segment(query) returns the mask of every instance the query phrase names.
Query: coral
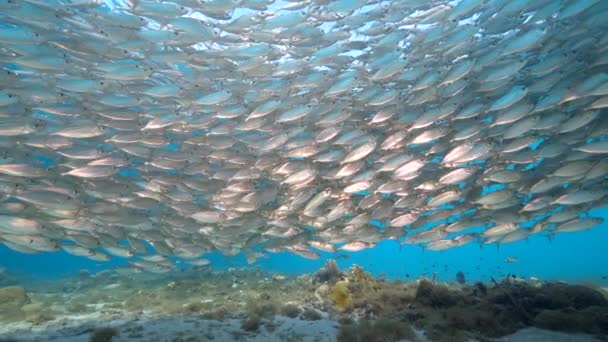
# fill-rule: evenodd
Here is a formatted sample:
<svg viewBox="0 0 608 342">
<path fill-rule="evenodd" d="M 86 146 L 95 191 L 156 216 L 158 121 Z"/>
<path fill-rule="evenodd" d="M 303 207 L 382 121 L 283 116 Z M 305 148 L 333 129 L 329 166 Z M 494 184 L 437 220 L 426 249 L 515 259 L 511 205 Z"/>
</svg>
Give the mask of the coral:
<svg viewBox="0 0 608 342">
<path fill-rule="evenodd" d="M 338 336 L 338 341 L 350 342 L 385 341 L 399 341 L 404 339 L 413 340 L 415 337 L 415 333 L 408 323 L 392 319 L 381 319 L 371 322 L 366 320 L 358 323 L 348 324 L 341 325 Z"/>
<path fill-rule="evenodd" d="M 348 282 L 342 280 L 337 282 L 330 290 L 330 298 L 335 307 L 342 311 L 346 310 L 350 308 L 352 304 L 352 297 L 350 291 L 348 287 Z"/>
<path fill-rule="evenodd" d="M 113 337 L 119 336 L 120 335 L 118 330 L 114 328 L 106 327 L 102 328 L 99 328 L 94 330 L 89 339 L 90 342 L 107 342 L 112 341 Z"/>
</svg>

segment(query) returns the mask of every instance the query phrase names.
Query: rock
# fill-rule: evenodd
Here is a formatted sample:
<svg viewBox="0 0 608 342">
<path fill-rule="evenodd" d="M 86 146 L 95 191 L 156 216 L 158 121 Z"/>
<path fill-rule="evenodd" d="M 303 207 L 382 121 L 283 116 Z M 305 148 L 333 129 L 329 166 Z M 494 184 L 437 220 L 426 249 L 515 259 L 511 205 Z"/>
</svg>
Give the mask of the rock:
<svg viewBox="0 0 608 342">
<path fill-rule="evenodd" d="M 22 287 L 15 286 L 6 287 L 0 288 L 0 321 L 9 322 L 19 321 L 23 319 L 24 315 L 21 309 L 26 303 L 27 299 L 25 291 Z"/>
<path fill-rule="evenodd" d="M 31 304 L 25 304 L 21 309 L 26 315 L 30 315 L 38 313 L 44 310 L 44 305 L 41 303 L 33 303 Z"/>
<path fill-rule="evenodd" d="M 0 288 L 0 305 L 12 305 L 22 307 L 26 302 L 26 295 L 25 291 L 22 287 L 14 286 L 11 286 Z"/>
<path fill-rule="evenodd" d="M 55 317 L 52 311 L 42 303 L 33 303 L 24 305 L 21 309 L 25 316 L 25 320 L 36 325 L 55 319 Z"/>
<path fill-rule="evenodd" d="M 325 301 L 325 297 L 326 299 L 329 295 L 330 289 L 328 285 L 326 284 L 324 284 L 320 286 L 315 290 L 315 296 L 319 302 L 321 304 L 323 304 Z"/>
</svg>

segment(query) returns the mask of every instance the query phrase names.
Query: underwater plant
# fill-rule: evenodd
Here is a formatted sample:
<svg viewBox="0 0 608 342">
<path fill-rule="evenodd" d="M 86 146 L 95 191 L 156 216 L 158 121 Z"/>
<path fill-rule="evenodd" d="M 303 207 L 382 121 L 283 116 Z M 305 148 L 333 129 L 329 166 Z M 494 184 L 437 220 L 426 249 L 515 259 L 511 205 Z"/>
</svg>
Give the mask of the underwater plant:
<svg viewBox="0 0 608 342">
<path fill-rule="evenodd" d="M 351 293 L 348 287 L 348 282 L 344 280 L 340 280 L 330 289 L 330 298 L 335 307 L 341 311 L 346 310 L 351 307 L 352 303 L 352 298 Z"/>
<path fill-rule="evenodd" d="M 293 318 L 297 317 L 301 312 L 301 310 L 296 304 L 290 303 L 286 303 L 288 304 L 283 305 L 280 310 L 280 313 L 288 317 Z"/>
<path fill-rule="evenodd" d="M 252 300 L 247 303 L 246 308 L 246 317 L 241 322 L 241 328 L 247 331 L 256 331 L 262 323 L 264 318 L 268 318 L 274 316 L 278 311 L 279 305 L 270 294 L 263 293 L 258 300 Z"/>
<path fill-rule="evenodd" d="M 391 341 L 412 340 L 415 338 L 415 334 L 412 328 L 408 323 L 393 319 L 379 319 L 371 322 L 366 320 L 363 320 L 357 323 L 343 324 L 340 327 L 339 333 L 337 338 L 339 342 L 348 342 Z"/>
<path fill-rule="evenodd" d="M 98 328 L 94 330 L 89 339 L 90 342 L 108 342 L 112 341 L 113 338 L 120 335 L 119 331 L 117 329 L 109 327 L 104 327 L 102 328 Z"/>
<path fill-rule="evenodd" d="M 323 267 L 315 274 L 313 279 L 315 282 L 333 284 L 341 278 L 342 274 L 334 259 L 329 259 L 326 263 L 324 267 Z"/>
<path fill-rule="evenodd" d="M 466 279 L 464 273 L 462 271 L 458 271 L 456 275 L 456 282 L 459 284 L 464 285 L 466 283 Z"/>
<path fill-rule="evenodd" d="M 358 265 L 353 265 L 350 272 L 351 273 L 352 281 L 356 282 L 365 283 L 374 283 L 375 281 L 373 277 L 370 273 L 364 271 L 363 267 L 362 267 Z"/>
</svg>

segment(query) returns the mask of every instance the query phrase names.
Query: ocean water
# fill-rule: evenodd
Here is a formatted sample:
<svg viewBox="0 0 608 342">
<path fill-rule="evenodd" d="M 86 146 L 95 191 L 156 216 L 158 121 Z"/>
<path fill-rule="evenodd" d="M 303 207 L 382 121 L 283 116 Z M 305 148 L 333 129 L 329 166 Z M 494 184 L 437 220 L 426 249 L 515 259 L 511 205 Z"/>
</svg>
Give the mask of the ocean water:
<svg viewBox="0 0 608 342">
<path fill-rule="evenodd" d="M 0 0 L 0 341 L 606 341 L 608 335 L 608 2 L 595 0 L 490 1 L 354 0 Z M 548 221 L 570 209 L 575 214 L 554 224 Z M 478 223 L 452 232 L 450 225 L 460 221 Z M 405 224 L 394 223 L 405 215 L 413 215 Z"/>
<path fill-rule="evenodd" d="M 415 279 L 421 277 L 432 277 L 436 272 L 436 278 L 445 281 L 453 281 L 457 272 L 462 271 L 471 281 L 489 281 L 491 277 L 502 278 L 511 273 L 526 278 L 534 277 L 549 280 L 606 285 L 608 276 L 608 255 L 604 252 L 608 236 L 607 226 L 603 224 L 589 231 L 551 236 L 534 236 L 522 241 L 503 245 L 487 245 L 473 244 L 444 251 L 430 251 L 418 246 L 400 246 L 394 241 L 384 241 L 374 248 L 358 252 L 341 252 L 336 262 L 343 268 L 348 268 L 354 264 L 362 266 L 375 276 L 384 276 L 390 279 Z M 2 246 L 0 252 L 3 267 L 8 271 L 20 274 L 52 279 L 75 275 L 83 269 L 93 273 L 126 265 L 129 259 L 119 258 L 103 263 L 73 256 L 64 252 L 33 254 L 23 254 Z M 243 254 L 228 258 L 216 252 L 203 255 L 211 260 L 214 269 L 223 270 L 232 267 L 246 267 L 261 268 L 272 272 L 293 275 L 315 272 L 329 259 L 336 258 L 335 253 L 323 253 L 319 260 L 308 260 L 286 252 L 269 255 L 252 265 L 248 265 Z M 608 210 L 597 210 L 593 216 L 608 217 Z M 514 264 L 505 261 L 509 257 L 518 259 Z"/>
</svg>

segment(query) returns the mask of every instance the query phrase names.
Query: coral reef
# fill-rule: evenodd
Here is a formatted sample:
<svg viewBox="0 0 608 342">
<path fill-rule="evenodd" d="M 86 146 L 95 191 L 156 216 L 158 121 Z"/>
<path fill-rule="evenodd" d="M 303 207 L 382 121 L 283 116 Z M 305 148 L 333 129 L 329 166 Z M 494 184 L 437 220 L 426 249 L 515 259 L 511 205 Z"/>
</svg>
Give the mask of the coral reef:
<svg viewBox="0 0 608 342">
<path fill-rule="evenodd" d="M 27 292 L 20 286 L 0 287 L 0 321 L 4 323 L 20 321 L 33 327 L 60 323 L 67 317 L 94 315 L 98 317 L 125 316 L 190 317 L 194 320 L 234 321 L 241 334 L 238 338 L 267 333 L 279 328 L 277 319 L 303 320 L 310 324 L 328 319 L 340 323 L 339 340 L 360 341 L 389 341 L 412 338 L 412 328 L 425 332 L 427 339 L 461 341 L 469 339 L 481 340 L 509 335 L 523 328 L 534 327 L 573 333 L 593 334 L 605 340 L 608 335 L 608 302 L 604 292 L 587 286 L 542 282 L 537 279 L 525 280 L 511 276 L 500 281 L 468 283 L 457 279 L 452 283 L 443 283 L 425 278 L 409 281 L 398 281 L 374 278 L 359 265 L 341 271 L 331 260 L 320 271 L 313 274 L 292 277 L 251 269 L 231 269 L 219 272 L 207 270 L 160 275 L 140 274 L 124 276 L 106 272 L 67 279 L 27 284 Z M 98 339 L 113 337 L 110 331 L 100 331 Z"/>
<path fill-rule="evenodd" d="M 375 280 L 368 276 L 361 268 L 354 268 L 345 274 L 349 297 L 353 300 L 348 310 L 337 310 L 346 323 L 341 332 L 342 340 L 363 340 L 368 337 L 352 338 L 353 334 L 365 334 L 374 327 L 366 326 L 368 320 L 380 322 L 404 322 L 426 332 L 427 337 L 433 340 L 466 340 L 470 338 L 479 339 L 509 335 L 525 327 L 534 327 L 570 332 L 581 332 L 603 336 L 608 335 L 608 303 L 605 296 L 600 292 L 585 286 L 556 283 L 542 283 L 509 277 L 500 282 L 494 282 L 491 287 L 480 282 L 469 286 L 460 282 L 454 285 L 437 283 L 425 278 L 420 279 L 416 282 L 407 282 Z M 378 333 L 378 340 L 393 340 Z"/>
</svg>

